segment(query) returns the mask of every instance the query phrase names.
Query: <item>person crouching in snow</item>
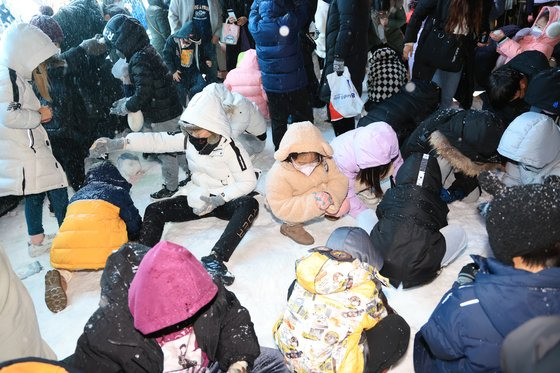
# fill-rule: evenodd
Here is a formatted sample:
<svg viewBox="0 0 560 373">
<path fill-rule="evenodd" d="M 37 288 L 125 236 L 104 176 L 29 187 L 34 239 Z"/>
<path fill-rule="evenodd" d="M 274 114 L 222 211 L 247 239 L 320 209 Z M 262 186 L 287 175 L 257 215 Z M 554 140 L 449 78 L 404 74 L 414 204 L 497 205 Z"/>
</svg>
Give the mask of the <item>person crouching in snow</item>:
<svg viewBox="0 0 560 373">
<path fill-rule="evenodd" d="M 441 267 L 447 265 L 453 260 L 466 248 L 467 240 L 465 231 L 459 226 L 447 224 L 447 215 L 449 211 L 446 203 L 442 201 L 439 194 L 442 186 L 441 173 L 436 158 L 427 154 L 413 153 L 404 161 L 395 178 L 395 186 L 391 187 L 384 195 L 376 210 L 379 221 L 374 227 L 370 234 L 374 247 L 383 254 L 384 263 L 380 273 L 389 279 L 396 288 L 402 283 L 404 288 L 425 284 L 435 278 L 439 273 Z"/>
<path fill-rule="evenodd" d="M 198 260 L 184 247 L 163 240 L 152 248 L 137 244 L 127 244 L 109 257 L 101 279 L 101 299 L 100 306 L 87 322 L 83 333 L 78 340 L 75 353 L 65 360 L 85 373 L 150 372 L 179 372 L 238 373 L 250 371 L 256 373 L 288 373 L 279 351 L 268 348 L 260 348 L 249 313 L 240 303 L 234 294 L 226 289 L 219 281 L 213 282 Z"/>
<path fill-rule="evenodd" d="M 221 278 L 225 284 L 230 285 L 235 279 L 223 262 L 227 262 L 258 214 L 259 207 L 256 199 L 249 195 L 256 187 L 257 179 L 250 159 L 243 147 L 231 139 L 231 129 L 220 100 L 216 96 L 199 93 L 190 101 L 179 122 L 182 132 L 166 133 L 132 133 L 121 139 L 99 138 L 92 146 L 90 153 L 94 158 L 109 152 L 123 150 L 154 153 L 185 152 L 193 177 L 174 197 L 150 204 L 146 209 L 139 242 L 151 247 L 160 241 L 166 222 L 183 222 L 208 217 L 216 217 L 229 221 L 224 232 L 215 244 L 209 255 L 201 259 L 205 267 L 213 277 Z"/>
<path fill-rule="evenodd" d="M 409 343 L 410 329 L 406 321 L 386 306 L 381 286 L 387 280 L 377 273 L 383 262 L 380 253 L 374 249 L 366 232 L 360 228 L 350 227 L 340 227 L 332 233 L 325 247 L 317 247 L 308 254 L 296 261 L 296 279 L 289 290 L 287 308 L 273 329 L 273 336 L 291 371 L 300 372 L 381 372 L 387 369 L 402 357 L 406 351 Z"/>
<path fill-rule="evenodd" d="M 163 59 L 173 77 L 173 79 L 177 84 L 181 105 L 186 108 L 187 102 L 187 98 L 192 99 L 196 93 L 199 93 L 207 84 L 203 77 L 202 72 L 206 69 L 200 64 L 204 63 L 209 69 L 212 65 L 209 48 L 213 48 L 213 44 L 205 45 L 202 41 L 200 35 L 192 21 L 187 21 L 179 30 L 167 38 L 163 54 Z"/>
<path fill-rule="evenodd" d="M 318 128 L 310 122 L 301 122 L 290 125 L 274 155 L 276 161 L 267 175 L 266 192 L 266 197 L 273 214 L 283 221 L 279 231 L 301 245 L 310 245 L 314 243 L 314 239 L 303 227 L 304 223 L 313 219 L 324 215 L 341 216 L 348 211 L 348 204 L 344 204 L 348 188 L 348 180 L 340 171 L 332 158 L 333 151 L 330 145 L 326 142 Z"/>
<path fill-rule="evenodd" d="M 53 154 L 47 132 L 42 124 L 52 120 L 52 110 L 47 106 L 42 106 L 29 81 L 34 80 L 42 97 L 50 100 L 46 61 L 60 51 L 47 35 L 38 28 L 28 24 L 22 23 L 12 25 L 3 32 L 0 48 L 1 52 L 0 57 L 0 197 L 11 195 L 25 196 L 25 215 L 29 237 L 28 253 L 32 258 L 49 251 L 54 236 L 44 234 L 42 222 L 43 210 L 43 203 L 46 193 L 51 203 L 59 225 L 61 225 L 65 215 L 68 202 L 67 188 L 68 184 L 65 172 Z"/>
<path fill-rule="evenodd" d="M 65 292 L 66 285 L 72 276 L 70 271 L 81 270 L 98 270 L 104 267 L 108 256 L 126 242 L 138 239 L 142 222 L 139 213 L 130 196 L 131 185 L 121 175 L 116 167 L 107 160 L 92 166 L 88 171 L 85 178 L 84 185 L 70 200 L 67 213 L 63 223 L 53 242 L 50 255 L 51 266 L 56 269 L 48 271 L 45 277 L 45 301 L 50 311 L 57 312 L 63 310 L 67 304 L 67 298 Z"/>
<path fill-rule="evenodd" d="M 203 93 L 214 95 L 220 99 L 231 126 L 231 138 L 240 142 L 248 153 L 252 156 L 263 151 L 266 144 L 267 133 L 266 135 L 267 124 L 265 119 L 255 104 L 245 97 L 236 92 L 231 92 L 226 88 L 224 84 L 212 83 L 204 88 Z"/>
</svg>

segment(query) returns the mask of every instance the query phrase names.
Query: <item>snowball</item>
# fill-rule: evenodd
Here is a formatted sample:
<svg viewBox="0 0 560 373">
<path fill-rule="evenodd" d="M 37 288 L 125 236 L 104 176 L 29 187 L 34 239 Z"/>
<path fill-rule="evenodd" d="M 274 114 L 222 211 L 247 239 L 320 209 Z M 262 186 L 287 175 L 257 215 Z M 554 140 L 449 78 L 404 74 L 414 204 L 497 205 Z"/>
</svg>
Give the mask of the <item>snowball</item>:
<svg viewBox="0 0 560 373">
<path fill-rule="evenodd" d="M 144 123 L 144 119 L 143 115 L 141 111 L 136 111 L 138 112 L 132 112 L 128 113 L 127 118 L 128 124 L 130 128 L 133 132 L 139 132 L 142 128 Z"/>
</svg>

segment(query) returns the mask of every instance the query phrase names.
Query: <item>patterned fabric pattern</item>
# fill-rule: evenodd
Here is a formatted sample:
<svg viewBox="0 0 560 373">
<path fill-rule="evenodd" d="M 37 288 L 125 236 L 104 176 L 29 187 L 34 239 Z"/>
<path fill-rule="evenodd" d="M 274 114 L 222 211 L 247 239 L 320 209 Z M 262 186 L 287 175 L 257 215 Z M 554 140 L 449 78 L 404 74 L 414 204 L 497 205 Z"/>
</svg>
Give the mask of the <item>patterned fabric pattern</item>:
<svg viewBox="0 0 560 373">
<path fill-rule="evenodd" d="M 390 97 L 399 90 L 407 82 L 407 71 L 405 65 L 401 62 L 397 53 L 389 47 L 376 49 L 368 59 L 367 73 L 368 93 L 368 97 L 370 101 L 377 103 L 382 101 Z"/>
</svg>

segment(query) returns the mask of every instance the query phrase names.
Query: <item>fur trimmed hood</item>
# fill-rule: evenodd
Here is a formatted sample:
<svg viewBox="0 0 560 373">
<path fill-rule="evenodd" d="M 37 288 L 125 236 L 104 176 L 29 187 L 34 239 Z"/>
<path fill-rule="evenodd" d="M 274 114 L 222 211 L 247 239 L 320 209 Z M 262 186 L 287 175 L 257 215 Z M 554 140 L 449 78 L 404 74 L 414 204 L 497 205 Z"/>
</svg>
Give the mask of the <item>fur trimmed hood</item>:
<svg viewBox="0 0 560 373">
<path fill-rule="evenodd" d="M 280 143 L 279 148 L 274 154 L 274 158 L 279 161 L 285 161 L 291 153 L 315 152 L 325 157 L 331 157 L 333 154 L 333 150 L 331 146 L 324 138 L 319 129 L 312 123 L 308 121 L 295 123 L 289 126 Z"/>
</svg>

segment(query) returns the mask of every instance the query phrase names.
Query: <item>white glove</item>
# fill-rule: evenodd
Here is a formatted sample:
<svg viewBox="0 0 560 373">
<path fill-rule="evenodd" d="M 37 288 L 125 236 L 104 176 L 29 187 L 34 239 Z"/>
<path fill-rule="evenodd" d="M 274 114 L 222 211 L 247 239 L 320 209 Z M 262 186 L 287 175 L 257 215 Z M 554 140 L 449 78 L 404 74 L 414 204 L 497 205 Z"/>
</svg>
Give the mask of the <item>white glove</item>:
<svg viewBox="0 0 560 373">
<path fill-rule="evenodd" d="M 110 114 L 118 115 L 120 116 L 124 116 L 128 114 L 129 112 L 127 108 L 126 109 L 126 104 L 128 100 L 128 98 L 121 98 L 113 103 L 111 108 L 110 109 Z"/>
<path fill-rule="evenodd" d="M 105 138 L 98 138 L 92 145 L 89 150 L 90 157 L 94 158 L 98 158 L 103 156 L 106 154 L 125 149 L 125 144 L 126 142 L 124 138 L 113 139 Z"/>
</svg>

